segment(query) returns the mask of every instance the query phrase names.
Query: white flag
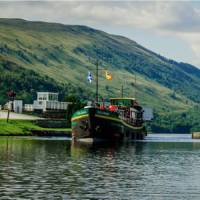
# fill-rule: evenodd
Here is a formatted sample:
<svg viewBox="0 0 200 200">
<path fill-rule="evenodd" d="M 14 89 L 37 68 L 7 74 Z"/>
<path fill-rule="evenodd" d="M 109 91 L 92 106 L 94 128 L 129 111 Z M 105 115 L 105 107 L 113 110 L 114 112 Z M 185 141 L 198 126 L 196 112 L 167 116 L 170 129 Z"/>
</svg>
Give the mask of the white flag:
<svg viewBox="0 0 200 200">
<path fill-rule="evenodd" d="M 89 71 L 88 73 L 87 80 L 91 83 L 93 79 L 91 72 Z"/>
</svg>

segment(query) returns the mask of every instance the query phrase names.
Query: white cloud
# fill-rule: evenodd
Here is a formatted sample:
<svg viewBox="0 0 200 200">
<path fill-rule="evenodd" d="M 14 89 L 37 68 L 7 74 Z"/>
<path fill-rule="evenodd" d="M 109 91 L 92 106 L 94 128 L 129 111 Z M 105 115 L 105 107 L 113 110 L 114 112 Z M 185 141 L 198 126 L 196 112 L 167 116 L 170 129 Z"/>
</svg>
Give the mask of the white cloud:
<svg viewBox="0 0 200 200">
<path fill-rule="evenodd" d="M 41 19 L 41 20 L 46 19 L 53 21 L 60 19 L 62 19 L 64 23 L 72 21 L 80 21 L 91 22 L 91 21 L 95 24 L 103 23 L 127 26 L 136 26 L 144 28 L 157 28 L 162 25 L 173 24 L 177 19 L 180 20 L 180 18 L 177 14 L 177 10 L 176 10 L 179 5 L 177 3 L 155 2 L 111 2 L 64 2 L 1 2 L 0 13 L 0 17 L 20 17 L 31 18 L 35 16 Z"/>
<path fill-rule="evenodd" d="M 37 18 L 43 20 L 55 21 L 59 21 L 65 23 L 76 22 L 83 22 L 96 24 L 100 24 L 104 23 L 108 24 L 132 27 L 135 26 L 148 29 L 150 28 L 155 29 L 160 29 L 164 31 L 176 31 L 177 29 L 186 31 L 187 27 L 190 27 L 191 30 L 195 30 L 200 24 L 200 9 L 196 8 L 193 4 L 185 2 L 184 3 L 176 2 L 122 2 L 111 2 L 113 1 L 105 2 L 72 2 L 74 1 L 66 2 L 62 1 L 56 2 L 37 2 L 39 1 L 33 2 L 0 2 L 0 17 L 12 17 Z"/>
</svg>

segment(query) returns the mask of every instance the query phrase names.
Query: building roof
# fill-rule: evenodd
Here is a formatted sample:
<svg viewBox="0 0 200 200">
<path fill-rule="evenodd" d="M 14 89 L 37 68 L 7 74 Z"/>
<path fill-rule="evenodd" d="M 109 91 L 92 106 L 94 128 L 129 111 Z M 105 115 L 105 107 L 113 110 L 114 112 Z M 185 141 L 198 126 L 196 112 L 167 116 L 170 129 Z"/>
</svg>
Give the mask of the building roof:
<svg viewBox="0 0 200 200">
<path fill-rule="evenodd" d="M 37 92 L 37 94 L 41 93 L 40 94 L 42 93 L 43 94 L 59 94 L 56 92 Z"/>
</svg>

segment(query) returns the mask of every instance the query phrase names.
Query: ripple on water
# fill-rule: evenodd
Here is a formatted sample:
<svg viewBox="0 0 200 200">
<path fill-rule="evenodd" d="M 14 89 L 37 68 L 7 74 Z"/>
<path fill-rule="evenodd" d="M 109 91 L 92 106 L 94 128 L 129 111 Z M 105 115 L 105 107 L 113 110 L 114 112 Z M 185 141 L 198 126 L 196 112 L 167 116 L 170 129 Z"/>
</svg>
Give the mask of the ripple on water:
<svg viewBox="0 0 200 200">
<path fill-rule="evenodd" d="M 70 140 L 56 139 L 24 138 L 2 138 L 0 142 L 0 199 L 101 199 L 170 199 L 199 199 L 200 195 L 200 143 L 195 141 L 191 141 L 190 137 L 186 135 L 149 135 L 145 142 L 133 143 L 128 143 L 120 145 L 72 145 Z"/>
</svg>

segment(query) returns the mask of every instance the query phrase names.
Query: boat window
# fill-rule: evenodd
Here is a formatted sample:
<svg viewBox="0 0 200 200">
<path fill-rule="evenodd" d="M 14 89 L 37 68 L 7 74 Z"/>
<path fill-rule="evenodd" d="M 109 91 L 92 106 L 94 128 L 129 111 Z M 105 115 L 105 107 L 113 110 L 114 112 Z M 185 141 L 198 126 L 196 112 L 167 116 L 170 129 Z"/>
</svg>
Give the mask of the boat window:
<svg viewBox="0 0 200 200">
<path fill-rule="evenodd" d="M 111 102 L 112 105 L 123 106 L 129 107 L 133 105 L 133 100 L 129 99 L 112 99 Z"/>
</svg>

